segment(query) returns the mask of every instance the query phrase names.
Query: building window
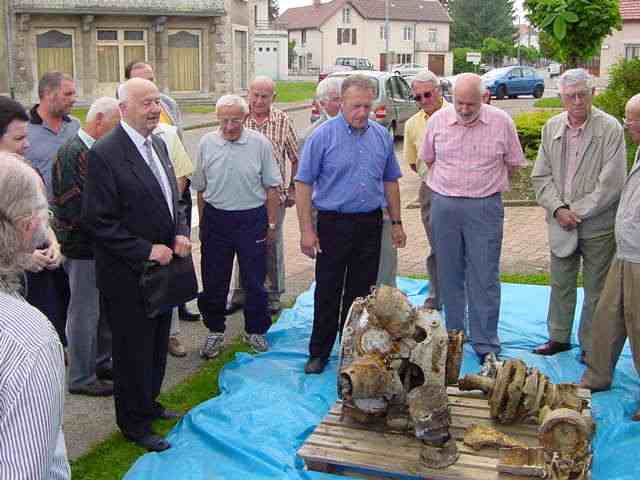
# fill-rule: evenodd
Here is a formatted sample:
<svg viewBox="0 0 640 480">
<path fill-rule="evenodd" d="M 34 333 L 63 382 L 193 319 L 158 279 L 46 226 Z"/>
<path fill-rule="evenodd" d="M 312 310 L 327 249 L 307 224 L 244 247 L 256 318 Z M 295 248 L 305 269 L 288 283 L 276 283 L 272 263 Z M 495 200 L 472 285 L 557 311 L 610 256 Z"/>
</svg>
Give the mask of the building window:
<svg viewBox="0 0 640 480">
<path fill-rule="evenodd" d="M 147 57 L 146 52 L 147 47 L 146 42 L 146 31 L 142 30 L 96 30 L 97 45 L 98 83 L 118 83 L 124 79 L 124 69 L 127 64 L 136 61 L 146 61 Z"/>
<path fill-rule="evenodd" d="M 636 58 L 640 58 L 640 44 L 629 44 L 625 45 L 625 59 L 629 60 L 632 59 Z"/>
<path fill-rule="evenodd" d="M 413 26 L 409 25 L 405 25 L 403 28 L 403 40 L 408 41 L 412 40 L 413 36 Z"/>
<path fill-rule="evenodd" d="M 381 40 L 385 40 L 387 38 L 385 25 L 384 24 L 380 26 L 380 38 Z"/>
<path fill-rule="evenodd" d="M 429 29 L 427 33 L 427 41 L 430 43 L 436 43 L 437 41 L 437 30 L 435 29 Z"/>
<path fill-rule="evenodd" d="M 169 32 L 169 59 L 168 63 L 169 67 L 169 85 L 171 91 L 199 91 L 201 83 L 200 36 L 200 32 L 182 31 Z"/>
<path fill-rule="evenodd" d="M 302 30 L 301 33 L 301 46 L 303 46 L 306 44 L 307 40 L 307 34 L 306 30 Z"/>
<path fill-rule="evenodd" d="M 350 24 L 351 22 L 351 9 L 348 7 L 346 7 L 342 9 L 342 23 L 345 24 Z"/>
<path fill-rule="evenodd" d="M 408 64 L 412 63 L 412 54 L 397 54 L 397 63 L 404 64 Z"/>
<path fill-rule="evenodd" d="M 356 29 L 338 28 L 337 31 L 337 45 L 346 44 L 351 44 L 356 45 L 357 43 L 356 33 Z"/>
<path fill-rule="evenodd" d="M 73 38 L 71 33 L 55 30 L 50 30 L 36 35 L 38 77 L 41 77 L 44 73 L 52 71 L 59 71 L 74 77 Z"/>
</svg>

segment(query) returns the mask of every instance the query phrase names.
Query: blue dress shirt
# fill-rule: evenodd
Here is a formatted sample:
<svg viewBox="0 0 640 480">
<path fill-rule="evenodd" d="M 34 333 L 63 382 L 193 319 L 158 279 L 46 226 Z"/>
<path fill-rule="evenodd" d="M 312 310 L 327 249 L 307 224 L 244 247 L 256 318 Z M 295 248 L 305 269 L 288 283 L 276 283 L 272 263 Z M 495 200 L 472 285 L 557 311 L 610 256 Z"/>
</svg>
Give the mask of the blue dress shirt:
<svg viewBox="0 0 640 480">
<path fill-rule="evenodd" d="M 343 213 L 359 213 L 372 211 L 387 206 L 383 182 L 395 181 L 402 176 L 398 162 L 395 155 L 393 141 L 385 128 L 374 121 L 369 120 L 367 128 L 362 131 L 355 130 L 347 123 L 341 113 L 316 129 L 305 143 L 296 180 L 313 186 L 313 206 L 320 211 L 337 211 Z"/>
</svg>

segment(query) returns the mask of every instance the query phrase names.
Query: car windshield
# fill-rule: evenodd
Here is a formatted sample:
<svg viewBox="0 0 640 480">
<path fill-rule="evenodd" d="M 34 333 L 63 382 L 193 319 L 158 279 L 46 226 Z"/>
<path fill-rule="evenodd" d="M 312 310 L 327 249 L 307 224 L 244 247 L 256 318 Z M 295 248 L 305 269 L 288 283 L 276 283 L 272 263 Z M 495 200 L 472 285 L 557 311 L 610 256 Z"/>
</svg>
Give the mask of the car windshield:
<svg viewBox="0 0 640 480">
<path fill-rule="evenodd" d="M 496 78 L 508 72 L 509 68 L 507 67 L 505 68 L 500 68 L 492 70 L 482 75 L 482 79 L 485 80 Z"/>
</svg>

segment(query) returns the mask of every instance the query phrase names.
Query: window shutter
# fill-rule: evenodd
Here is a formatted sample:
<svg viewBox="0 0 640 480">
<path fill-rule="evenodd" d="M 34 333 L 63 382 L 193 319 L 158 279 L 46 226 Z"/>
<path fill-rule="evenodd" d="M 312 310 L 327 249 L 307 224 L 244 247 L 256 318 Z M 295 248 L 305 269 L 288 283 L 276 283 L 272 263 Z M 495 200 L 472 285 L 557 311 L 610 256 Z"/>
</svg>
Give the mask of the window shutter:
<svg viewBox="0 0 640 480">
<path fill-rule="evenodd" d="M 353 45 L 355 45 L 357 44 L 356 37 L 356 29 L 352 29 L 352 36 L 351 41 Z"/>
<path fill-rule="evenodd" d="M 338 28 L 337 31 L 337 43 L 339 46 L 342 42 L 342 33 L 341 28 Z"/>
</svg>

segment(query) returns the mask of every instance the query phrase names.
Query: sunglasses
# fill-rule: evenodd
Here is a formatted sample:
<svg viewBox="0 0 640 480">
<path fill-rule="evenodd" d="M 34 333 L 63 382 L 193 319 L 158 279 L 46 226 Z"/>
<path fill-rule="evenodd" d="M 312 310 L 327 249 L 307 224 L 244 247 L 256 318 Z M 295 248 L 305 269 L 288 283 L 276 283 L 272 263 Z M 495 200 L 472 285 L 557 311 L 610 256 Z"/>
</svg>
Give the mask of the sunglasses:
<svg viewBox="0 0 640 480">
<path fill-rule="evenodd" d="M 434 96 L 434 92 L 432 91 L 430 92 L 426 92 L 422 94 L 412 95 L 411 97 L 414 101 L 419 102 L 420 102 L 424 99 L 428 99 L 433 97 Z"/>
</svg>

